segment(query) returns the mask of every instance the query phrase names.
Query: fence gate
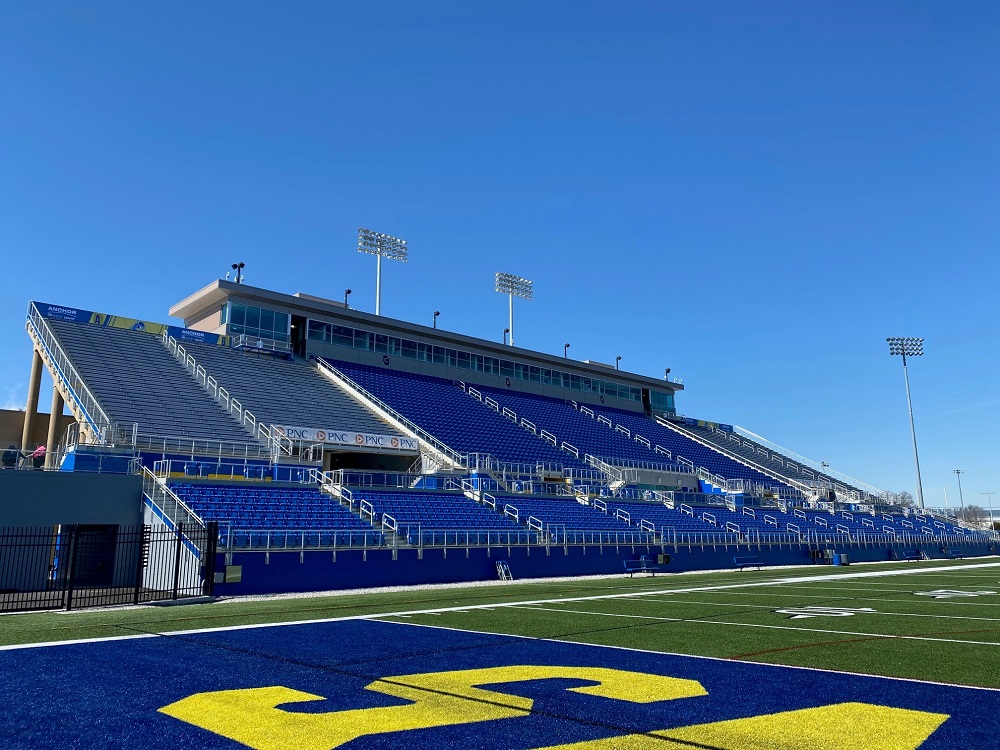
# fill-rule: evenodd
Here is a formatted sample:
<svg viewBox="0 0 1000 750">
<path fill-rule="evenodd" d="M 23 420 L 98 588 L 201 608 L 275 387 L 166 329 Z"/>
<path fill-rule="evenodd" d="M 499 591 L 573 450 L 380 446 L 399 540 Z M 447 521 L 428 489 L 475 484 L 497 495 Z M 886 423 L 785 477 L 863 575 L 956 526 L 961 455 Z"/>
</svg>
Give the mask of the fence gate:
<svg viewBox="0 0 1000 750">
<path fill-rule="evenodd" d="M 180 525 L 172 529 L 165 526 L 59 525 L 50 527 L 0 528 L 0 612 L 122 605 L 206 595 L 212 594 L 218 525 L 211 523 L 206 527 Z"/>
</svg>

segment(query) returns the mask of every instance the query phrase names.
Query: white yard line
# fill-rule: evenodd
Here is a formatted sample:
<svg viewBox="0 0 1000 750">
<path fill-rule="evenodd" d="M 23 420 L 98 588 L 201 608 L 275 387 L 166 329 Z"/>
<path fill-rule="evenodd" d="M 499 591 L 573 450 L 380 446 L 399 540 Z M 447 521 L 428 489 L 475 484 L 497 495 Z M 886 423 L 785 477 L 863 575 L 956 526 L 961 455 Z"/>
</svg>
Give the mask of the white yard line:
<svg viewBox="0 0 1000 750">
<path fill-rule="evenodd" d="M 736 583 L 674 589 L 664 588 L 575 597 L 563 596 L 556 598 L 506 602 L 495 602 L 401 611 L 272 623 L 239 625 L 117 636 L 38 643 L 0 646 L 1 651 L 164 636 L 181 636 L 321 623 L 375 619 L 406 615 L 425 615 L 470 610 L 593 601 L 609 599 L 624 599 L 669 593 L 687 593 L 773 586 L 779 584 L 790 583 L 860 579 L 918 574 L 923 572 L 953 570 L 957 565 L 939 568 L 912 568 L 863 572 L 825 574 L 750 581 Z M 963 569 L 1000 568 L 1000 561 L 963 566 Z"/>
<path fill-rule="evenodd" d="M 553 612 L 608 617 L 648 620 L 668 622 L 682 622 L 739 627 L 787 630 L 803 632 L 809 632 L 870 637 L 874 639 L 887 639 L 910 640 L 939 642 L 953 644 L 995 646 L 1000 646 L 1000 642 L 989 642 L 955 639 L 949 639 L 920 636 L 913 636 L 824 629 L 775 625 L 730 622 L 718 620 L 707 620 L 684 618 L 673 618 L 641 615 L 621 614 L 553 608 L 540 608 Z"/>
<path fill-rule="evenodd" d="M 656 602 L 725 607 L 740 607 L 773 611 L 787 605 L 770 605 L 752 604 L 740 602 L 713 602 L 681 600 L 672 598 L 664 599 L 644 598 L 640 602 Z M 863 614 L 870 614 L 888 616 L 923 617 L 946 619 L 955 619 L 1000 622 L 1000 618 L 982 617 L 959 615 L 944 615 L 896 612 L 885 612 L 877 611 Z M 853 601 L 886 601 L 879 599 L 874 599 L 858 598 Z M 934 603 L 934 601 L 928 602 L 918 602 L 913 603 Z"/>
</svg>

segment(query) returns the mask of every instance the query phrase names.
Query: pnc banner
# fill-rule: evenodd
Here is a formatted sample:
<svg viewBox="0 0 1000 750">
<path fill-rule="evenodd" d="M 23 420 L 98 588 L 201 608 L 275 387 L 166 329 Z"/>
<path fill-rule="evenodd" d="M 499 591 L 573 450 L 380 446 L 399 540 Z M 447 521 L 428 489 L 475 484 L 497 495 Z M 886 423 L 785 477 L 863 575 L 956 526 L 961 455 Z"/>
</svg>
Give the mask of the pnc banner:
<svg viewBox="0 0 1000 750">
<path fill-rule="evenodd" d="M 361 447 L 418 452 L 419 448 L 418 441 L 413 438 L 388 435 L 372 434 L 346 430 L 322 429 L 280 425 L 275 425 L 274 429 L 280 434 L 294 441 L 301 441 L 321 443 L 332 445 Z"/>
</svg>

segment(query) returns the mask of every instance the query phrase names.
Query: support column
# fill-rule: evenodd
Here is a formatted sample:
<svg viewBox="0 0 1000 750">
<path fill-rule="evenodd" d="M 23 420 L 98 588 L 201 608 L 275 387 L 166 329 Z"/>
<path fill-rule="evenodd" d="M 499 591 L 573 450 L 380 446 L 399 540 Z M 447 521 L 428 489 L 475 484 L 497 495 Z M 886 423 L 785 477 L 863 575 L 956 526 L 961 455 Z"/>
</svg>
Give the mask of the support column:
<svg viewBox="0 0 1000 750">
<path fill-rule="evenodd" d="M 64 405 L 64 401 L 62 396 L 58 389 L 54 387 L 50 414 L 46 446 L 46 467 L 52 467 L 56 465 L 56 459 L 54 452 L 58 445 L 59 434 L 58 429 Z"/>
<path fill-rule="evenodd" d="M 28 394 L 22 432 L 21 449 L 24 450 L 28 449 L 35 420 L 37 416 L 37 406 L 42 373 L 42 359 L 37 350 L 33 350 L 31 372 L 28 389 Z"/>
</svg>

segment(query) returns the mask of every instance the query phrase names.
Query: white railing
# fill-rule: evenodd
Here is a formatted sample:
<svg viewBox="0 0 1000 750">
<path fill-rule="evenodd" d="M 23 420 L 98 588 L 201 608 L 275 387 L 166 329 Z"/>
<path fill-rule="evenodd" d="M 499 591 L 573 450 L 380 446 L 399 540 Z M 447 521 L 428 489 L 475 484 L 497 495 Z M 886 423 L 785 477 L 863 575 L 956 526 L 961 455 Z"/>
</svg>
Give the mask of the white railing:
<svg viewBox="0 0 1000 750">
<path fill-rule="evenodd" d="M 463 456 L 441 442 L 383 401 L 351 379 L 338 369 L 321 358 L 317 360 L 320 370 L 331 376 L 343 387 L 364 402 L 368 402 L 368 407 L 374 406 L 388 417 L 444 458 L 455 467 L 464 467 Z"/>
<path fill-rule="evenodd" d="M 291 343 L 276 340 L 252 336 L 245 334 L 240 334 L 233 337 L 231 341 L 231 348 L 246 351 L 261 351 L 278 353 L 291 356 L 292 352 Z"/>
<path fill-rule="evenodd" d="M 100 445 L 111 445 L 114 433 L 112 421 L 103 409 L 78 372 L 45 319 L 32 301 L 28 309 L 26 329 L 49 362 L 50 367 L 88 425 Z"/>
<path fill-rule="evenodd" d="M 230 392 L 220 385 L 216 378 L 208 374 L 204 366 L 198 364 L 196 360 L 176 338 L 170 335 L 165 327 L 161 335 L 161 340 L 164 345 L 184 367 L 196 379 L 224 410 L 236 418 L 243 428 L 248 428 L 253 437 L 267 444 L 270 455 L 276 457 L 292 455 L 292 443 L 288 438 L 280 434 L 270 426 L 258 421 L 255 415 L 243 406 Z"/>
<path fill-rule="evenodd" d="M 790 457 L 825 475 L 830 476 L 880 498 L 885 498 L 889 495 L 887 491 L 838 471 L 793 451 L 787 449 L 742 427 L 733 425 L 734 432 L 759 444 L 767 447 L 772 453 L 776 452 L 785 457 Z"/>
<path fill-rule="evenodd" d="M 144 466 L 140 466 L 140 475 L 142 479 L 142 491 L 152 511 L 156 514 L 169 526 L 175 527 L 179 525 L 205 527 L 204 522 L 166 485 L 165 480 L 158 478 L 154 473 Z"/>
</svg>

